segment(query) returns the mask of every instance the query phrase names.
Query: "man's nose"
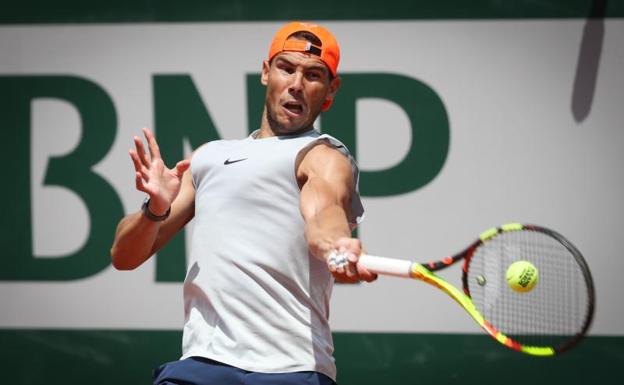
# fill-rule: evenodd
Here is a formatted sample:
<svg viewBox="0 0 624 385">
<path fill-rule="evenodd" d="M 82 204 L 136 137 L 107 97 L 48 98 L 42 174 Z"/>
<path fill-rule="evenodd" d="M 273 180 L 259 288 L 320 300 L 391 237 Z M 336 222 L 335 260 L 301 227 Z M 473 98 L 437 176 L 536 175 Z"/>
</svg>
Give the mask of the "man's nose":
<svg viewBox="0 0 624 385">
<path fill-rule="evenodd" d="M 292 74 L 291 81 L 289 89 L 293 92 L 299 92 L 302 90 L 303 86 L 303 75 L 301 72 L 297 71 Z"/>
</svg>

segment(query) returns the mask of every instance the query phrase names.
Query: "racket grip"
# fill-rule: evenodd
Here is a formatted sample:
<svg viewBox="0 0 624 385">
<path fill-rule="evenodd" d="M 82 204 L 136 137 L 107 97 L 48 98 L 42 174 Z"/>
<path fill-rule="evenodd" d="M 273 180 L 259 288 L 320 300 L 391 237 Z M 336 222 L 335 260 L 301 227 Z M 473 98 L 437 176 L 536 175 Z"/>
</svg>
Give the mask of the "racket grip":
<svg viewBox="0 0 624 385">
<path fill-rule="evenodd" d="M 412 261 L 381 257 L 362 254 L 359 259 L 358 265 L 363 267 L 372 272 L 383 275 L 387 275 L 399 277 L 409 278 L 412 264 Z"/>
</svg>

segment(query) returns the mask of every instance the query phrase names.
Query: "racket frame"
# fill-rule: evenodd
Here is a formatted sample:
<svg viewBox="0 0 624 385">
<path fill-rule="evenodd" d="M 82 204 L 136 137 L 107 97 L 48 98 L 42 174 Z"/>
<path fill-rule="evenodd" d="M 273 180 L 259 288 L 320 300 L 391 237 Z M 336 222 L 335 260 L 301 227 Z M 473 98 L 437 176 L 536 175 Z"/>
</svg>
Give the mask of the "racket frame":
<svg viewBox="0 0 624 385">
<path fill-rule="evenodd" d="M 510 223 L 497 227 L 491 228 L 480 234 L 479 238 L 461 252 L 438 261 L 423 264 L 410 261 L 362 254 L 358 263 L 372 272 L 384 275 L 407 278 L 419 279 L 440 289 L 456 301 L 475 321 L 485 332 L 497 341 L 513 350 L 535 356 L 553 356 L 569 350 L 579 342 L 587 332 L 592 322 L 595 306 L 595 291 L 589 267 L 577 248 L 561 235 L 554 231 L 540 226 L 516 223 Z M 521 230 L 541 232 L 555 239 L 570 251 L 581 268 L 588 291 L 588 311 L 581 330 L 564 344 L 556 347 L 523 345 L 502 333 L 490 324 L 476 308 L 471 298 L 468 281 L 468 273 L 473 254 L 478 247 L 502 233 Z M 463 292 L 434 273 L 436 271 L 444 269 L 463 260 L 462 279 Z"/>
</svg>

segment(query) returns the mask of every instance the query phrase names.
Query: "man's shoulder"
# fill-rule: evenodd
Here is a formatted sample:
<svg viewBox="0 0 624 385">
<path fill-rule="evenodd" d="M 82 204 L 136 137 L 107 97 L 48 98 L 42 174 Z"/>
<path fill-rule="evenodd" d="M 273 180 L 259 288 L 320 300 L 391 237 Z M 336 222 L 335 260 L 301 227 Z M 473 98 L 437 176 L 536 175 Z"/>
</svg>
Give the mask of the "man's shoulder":
<svg viewBox="0 0 624 385">
<path fill-rule="evenodd" d="M 318 136 L 317 140 L 321 140 L 324 141 L 334 147 L 339 149 L 341 148 L 345 148 L 343 149 L 348 150 L 345 144 L 338 139 L 333 136 L 326 134 L 323 133 Z"/>
<path fill-rule="evenodd" d="M 346 156 L 346 158 L 351 159 L 351 155 L 346 145 L 339 140 L 329 134 L 319 133 L 318 136 L 314 137 L 305 147 L 301 152 L 301 156 L 305 156 L 312 151 L 314 153 L 324 153 L 325 155 L 330 154 Z"/>
<path fill-rule="evenodd" d="M 323 163 L 327 163 L 331 160 L 337 160 L 349 162 L 349 157 L 345 156 L 344 145 L 321 138 L 318 140 L 310 143 L 302 154 L 303 156 L 302 161 L 304 160 Z"/>
</svg>

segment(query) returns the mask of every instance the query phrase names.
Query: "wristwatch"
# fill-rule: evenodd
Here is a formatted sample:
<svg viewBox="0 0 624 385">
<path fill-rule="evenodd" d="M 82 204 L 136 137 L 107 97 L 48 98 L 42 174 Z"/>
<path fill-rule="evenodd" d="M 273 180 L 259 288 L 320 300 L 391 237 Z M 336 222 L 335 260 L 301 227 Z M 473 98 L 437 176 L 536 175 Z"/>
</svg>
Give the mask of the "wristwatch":
<svg viewBox="0 0 624 385">
<path fill-rule="evenodd" d="M 169 217 L 171 211 L 171 207 L 162 215 L 159 216 L 154 214 L 149 210 L 149 205 L 150 199 L 148 196 L 144 201 L 141 207 L 144 216 L 148 218 L 149 220 L 157 222 L 162 221 L 163 221 Z"/>
</svg>

